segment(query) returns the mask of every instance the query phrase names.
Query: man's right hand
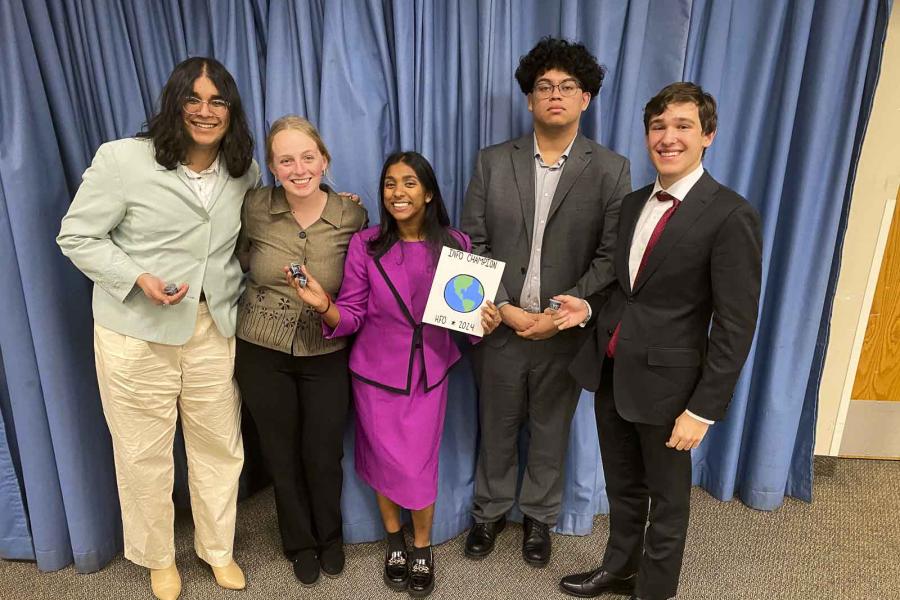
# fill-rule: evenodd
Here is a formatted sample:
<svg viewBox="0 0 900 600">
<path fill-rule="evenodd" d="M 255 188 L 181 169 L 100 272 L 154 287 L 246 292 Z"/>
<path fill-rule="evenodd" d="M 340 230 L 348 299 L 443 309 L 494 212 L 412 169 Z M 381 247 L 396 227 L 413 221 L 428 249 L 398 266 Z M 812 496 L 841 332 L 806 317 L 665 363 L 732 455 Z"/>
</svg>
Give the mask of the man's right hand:
<svg viewBox="0 0 900 600">
<path fill-rule="evenodd" d="M 177 304 L 183 299 L 187 292 L 189 287 L 187 283 L 182 283 L 175 294 L 170 296 L 165 294 L 164 289 L 166 284 L 160 279 L 148 273 L 142 273 L 137 279 L 135 283 L 140 287 L 147 298 L 156 305 L 173 305 Z"/>
<path fill-rule="evenodd" d="M 338 195 L 343 198 L 350 200 L 357 204 L 361 204 L 361 197 L 357 194 L 350 192 L 338 192 Z"/>
<path fill-rule="evenodd" d="M 515 331 L 520 332 L 529 328 L 535 323 L 539 316 L 538 314 L 529 313 L 522 309 L 511 304 L 507 303 L 500 308 L 500 313 L 503 323 Z"/>
<path fill-rule="evenodd" d="M 568 295 L 557 295 L 552 298 L 560 303 L 560 308 L 552 313 L 554 323 L 559 330 L 563 330 L 578 326 L 588 318 L 588 306 L 585 300 L 580 298 Z"/>
</svg>

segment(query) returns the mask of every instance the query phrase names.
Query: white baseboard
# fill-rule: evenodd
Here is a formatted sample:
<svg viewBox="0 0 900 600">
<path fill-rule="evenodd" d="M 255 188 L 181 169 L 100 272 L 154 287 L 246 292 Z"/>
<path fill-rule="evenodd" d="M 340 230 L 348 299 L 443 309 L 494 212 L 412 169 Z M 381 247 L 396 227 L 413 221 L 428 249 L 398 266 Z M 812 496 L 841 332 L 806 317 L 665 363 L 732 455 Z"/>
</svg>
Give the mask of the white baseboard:
<svg viewBox="0 0 900 600">
<path fill-rule="evenodd" d="M 839 455 L 843 457 L 855 457 L 900 459 L 900 402 L 890 401 L 852 400 L 849 404 Z"/>
</svg>

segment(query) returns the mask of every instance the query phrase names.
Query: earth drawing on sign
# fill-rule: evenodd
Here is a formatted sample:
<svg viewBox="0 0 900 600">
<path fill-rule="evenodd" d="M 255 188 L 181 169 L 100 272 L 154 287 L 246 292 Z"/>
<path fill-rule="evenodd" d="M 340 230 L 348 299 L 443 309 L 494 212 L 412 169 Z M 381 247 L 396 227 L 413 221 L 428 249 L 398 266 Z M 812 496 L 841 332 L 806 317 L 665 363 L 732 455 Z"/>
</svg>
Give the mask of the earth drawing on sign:
<svg viewBox="0 0 900 600">
<path fill-rule="evenodd" d="M 468 313 L 473 311 L 479 307 L 484 299 L 484 290 L 480 281 L 472 275 L 459 274 L 449 280 L 445 286 L 444 293 L 444 298 L 447 304 L 454 310 L 461 313 Z"/>
</svg>

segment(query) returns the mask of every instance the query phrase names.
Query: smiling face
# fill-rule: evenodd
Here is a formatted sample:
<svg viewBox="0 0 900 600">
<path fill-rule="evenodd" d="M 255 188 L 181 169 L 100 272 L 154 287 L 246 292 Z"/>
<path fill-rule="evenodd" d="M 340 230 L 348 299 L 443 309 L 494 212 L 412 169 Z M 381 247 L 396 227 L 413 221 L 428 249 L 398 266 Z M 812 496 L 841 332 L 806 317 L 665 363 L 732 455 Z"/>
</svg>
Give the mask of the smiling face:
<svg viewBox="0 0 900 600">
<path fill-rule="evenodd" d="M 670 103 L 661 114 L 651 117 L 649 121 L 646 142 L 650 158 L 658 173 L 661 185 L 666 188 L 686 176 L 700 165 L 704 149 L 711 145 L 716 131 L 704 135 L 699 116 L 698 105 L 692 102 Z"/>
<path fill-rule="evenodd" d="M 591 94 L 582 90 L 580 83 L 571 74 L 555 69 L 550 69 L 539 76 L 535 81 L 534 89 L 527 95 L 528 109 L 533 115 L 535 125 L 550 128 L 566 128 L 577 124 L 583 111 L 589 106 Z M 561 90 L 568 88 L 573 84 L 578 87 L 572 96 L 564 96 Z M 541 89 L 547 86 L 553 86 L 547 97 L 542 97 Z"/>
<path fill-rule="evenodd" d="M 223 138 L 227 132 L 230 124 L 230 114 L 228 108 L 223 109 L 209 105 L 212 100 L 221 100 L 220 92 L 212 81 L 203 74 L 194 80 L 192 90 L 192 97 L 200 100 L 201 104 L 198 111 L 192 114 L 182 108 L 182 116 L 185 128 L 197 148 L 217 148 Z"/>
<path fill-rule="evenodd" d="M 383 200 L 385 208 L 392 217 L 401 225 L 420 232 L 425 217 L 426 205 L 431 201 L 432 197 L 425 189 L 413 168 L 401 161 L 388 167 L 383 183 Z"/>
<path fill-rule="evenodd" d="M 283 185 L 286 195 L 300 199 L 308 198 L 319 191 L 322 178 L 328 164 L 314 139 L 305 133 L 296 129 L 285 129 L 276 133 L 271 142 L 271 151 L 272 161 L 269 167 L 275 177 Z"/>
</svg>

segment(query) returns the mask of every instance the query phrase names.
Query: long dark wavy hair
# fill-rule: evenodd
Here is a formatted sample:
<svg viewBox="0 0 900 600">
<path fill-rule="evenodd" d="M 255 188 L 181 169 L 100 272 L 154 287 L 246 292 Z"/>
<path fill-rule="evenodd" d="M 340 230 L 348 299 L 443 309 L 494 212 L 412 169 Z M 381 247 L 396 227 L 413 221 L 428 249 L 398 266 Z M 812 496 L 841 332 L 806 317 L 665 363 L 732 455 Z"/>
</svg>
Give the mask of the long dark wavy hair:
<svg viewBox="0 0 900 600">
<path fill-rule="evenodd" d="M 170 170 L 186 160 L 188 150 L 193 142 L 184 125 L 182 107 L 185 98 L 193 95 L 193 83 L 197 78 L 205 75 L 214 83 L 222 99 L 229 103 L 229 126 L 220 144 L 219 152 L 231 177 L 239 177 L 246 173 L 251 164 L 253 155 L 253 142 L 236 83 L 225 67 L 215 59 L 206 57 L 194 57 L 183 61 L 174 68 L 160 95 L 158 112 L 151 117 L 136 137 L 152 139 L 154 145 L 156 161 Z"/>
<path fill-rule="evenodd" d="M 400 240 L 399 228 L 396 220 L 385 207 L 384 184 L 388 168 L 400 162 L 412 168 L 427 194 L 431 196 L 431 201 L 425 205 L 425 214 L 422 226 L 424 240 L 428 245 L 432 259 L 432 265 L 436 266 L 442 245 L 461 250 L 461 243 L 451 234 L 450 221 L 433 168 L 425 157 L 414 151 L 404 151 L 391 154 L 385 160 L 379 181 L 381 190 L 379 198 L 380 230 L 378 234 L 367 242 L 367 251 L 376 258 L 380 258 L 396 243 Z"/>
</svg>

